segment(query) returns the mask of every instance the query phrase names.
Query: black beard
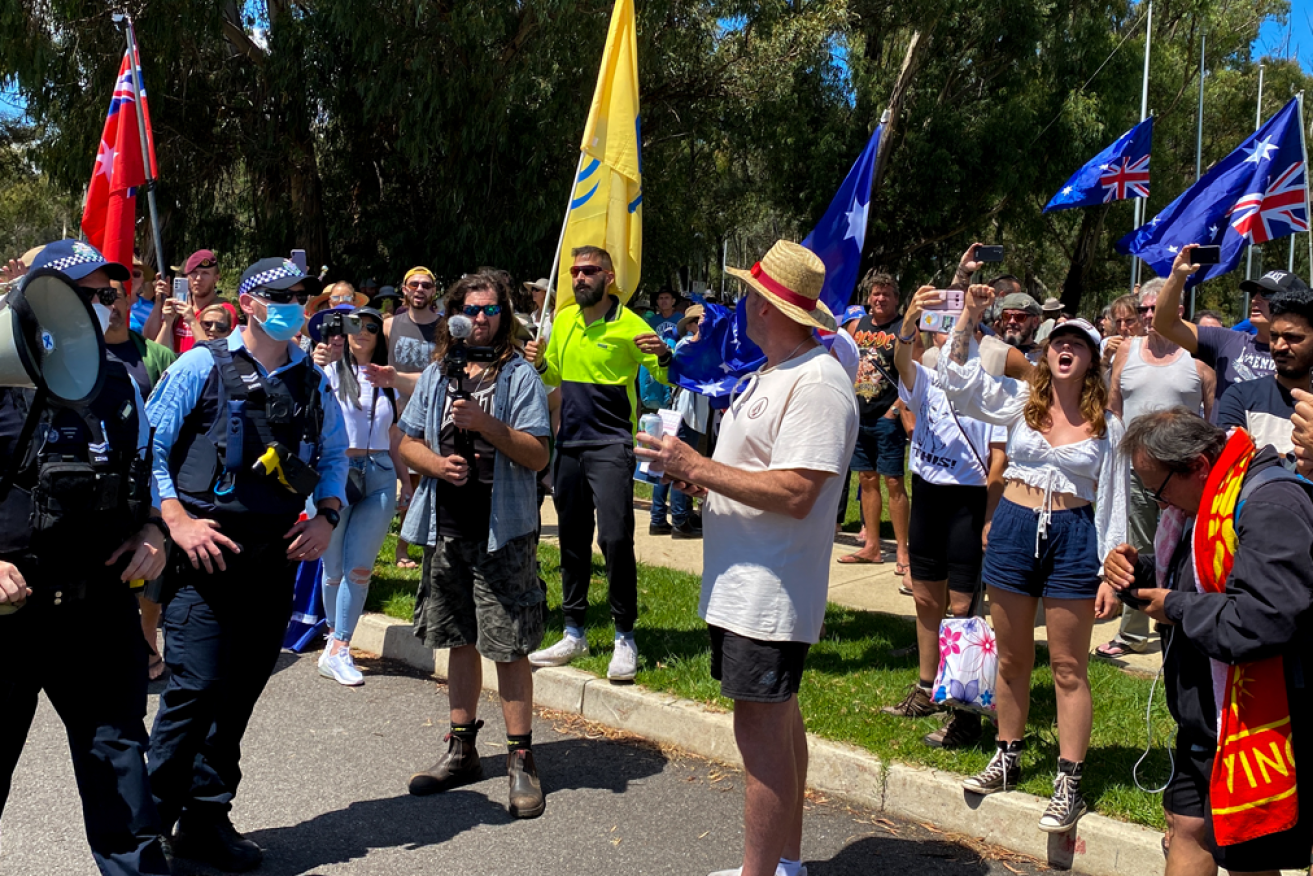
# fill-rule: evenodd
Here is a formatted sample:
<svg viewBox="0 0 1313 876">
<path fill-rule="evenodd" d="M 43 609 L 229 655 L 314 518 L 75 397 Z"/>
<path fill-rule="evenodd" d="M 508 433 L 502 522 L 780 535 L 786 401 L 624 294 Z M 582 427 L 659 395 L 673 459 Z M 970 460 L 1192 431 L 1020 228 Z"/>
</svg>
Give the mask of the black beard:
<svg viewBox="0 0 1313 876">
<path fill-rule="evenodd" d="M 604 298 L 606 290 L 605 285 L 594 288 L 591 284 L 586 285 L 576 285 L 574 289 L 574 295 L 577 303 L 582 307 L 589 307 L 598 303 Z"/>
</svg>

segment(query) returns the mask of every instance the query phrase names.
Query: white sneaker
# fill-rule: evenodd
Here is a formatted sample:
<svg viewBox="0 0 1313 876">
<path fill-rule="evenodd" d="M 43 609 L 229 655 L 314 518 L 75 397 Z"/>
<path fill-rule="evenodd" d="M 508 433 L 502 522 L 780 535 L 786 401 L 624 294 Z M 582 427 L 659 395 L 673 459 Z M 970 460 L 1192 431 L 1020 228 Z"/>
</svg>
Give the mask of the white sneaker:
<svg viewBox="0 0 1313 876">
<path fill-rule="evenodd" d="M 620 638 L 615 641 L 615 647 L 613 655 L 608 667 L 607 676 L 610 681 L 632 681 L 636 675 L 638 654 L 635 642 L 629 638 Z"/>
<path fill-rule="evenodd" d="M 566 665 L 578 657 L 588 655 L 588 647 L 585 639 L 565 635 L 559 642 L 548 648 L 531 653 L 528 658 L 530 665 L 540 667 L 561 666 Z"/>
<path fill-rule="evenodd" d="M 716 871 L 715 873 L 710 874 L 710 876 L 741 876 L 742 867 L 729 870 Z M 807 876 L 807 869 L 805 865 L 798 870 L 798 876 Z M 776 876 L 785 876 L 785 872 L 782 866 L 777 866 Z"/>
<path fill-rule="evenodd" d="M 322 653 L 318 663 L 319 673 L 325 677 L 331 678 L 345 686 L 358 686 L 363 684 L 363 675 L 355 666 L 348 647 L 343 647 L 335 653 L 331 653 L 331 645 Z"/>
</svg>

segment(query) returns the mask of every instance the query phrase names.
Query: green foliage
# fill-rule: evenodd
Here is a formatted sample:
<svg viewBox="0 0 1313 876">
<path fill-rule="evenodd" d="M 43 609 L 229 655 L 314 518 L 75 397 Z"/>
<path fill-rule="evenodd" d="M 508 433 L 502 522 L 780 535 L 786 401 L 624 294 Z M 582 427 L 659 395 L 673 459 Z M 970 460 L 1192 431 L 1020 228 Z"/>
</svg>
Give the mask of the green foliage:
<svg viewBox="0 0 1313 876">
<path fill-rule="evenodd" d="M 1075 168 L 1139 118 L 1144 0 L 731 0 L 645 0 L 638 5 L 645 186 L 644 277 L 649 288 L 692 277 L 718 282 L 722 246 L 733 264 L 751 264 L 778 237 L 802 237 L 820 215 L 890 99 L 913 33 L 921 35 L 868 231 L 866 266 L 888 267 L 903 278 L 904 293 L 932 277 L 944 278 L 966 245 L 977 239 L 1006 244 L 1005 270 L 1023 276 L 1037 294 L 1059 290 L 1089 311 L 1125 287 L 1130 265 L 1111 246 L 1133 226 L 1131 203 L 1040 216 L 1042 204 Z M 547 273 L 611 14 L 611 0 L 151 0 L 131 0 L 143 49 L 161 172 L 159 192 L 166 253 L 172 262 L 202 244 L 222 252 L 231 275 L 254 256 L 303 247 L 335 277 L 396 279 L 411 264 L 428 264 L 447 280 L 483 264 L 504 266 L 523 279 Z M 0 7 L 0 78 L 19 90 L 37 127 L 20 155 L 43 189 L 10 188 L 6 204 L 81 198 L 124 43 L 105 5 L 93 0 L 20 0 Z M 1260 23 L 1288 15 L 1288 0 L 1157 0 L 1148 105 L 1157 115 L 1151 216 L 1193 180 L 1200 35 L 1208 33 L 1204 164 L 1221 158 L 1252 130 L 1258 69 L 1249 49 Z M 1292 61 L 1266 59 L 1264 116 L 1274 112 L 1307 78 Z M 1235 312 L 1237 276 L 1202 289 L 1203 302 Z M 1287 241 L 1265 245 L 1260 263 L 1285 264 Z M 18 251 L 35 241 L 32 227 L 11 224 Z M 1307 247 L 1298 247 L 1296 267 L 1307 272 Z"/>
</svg>

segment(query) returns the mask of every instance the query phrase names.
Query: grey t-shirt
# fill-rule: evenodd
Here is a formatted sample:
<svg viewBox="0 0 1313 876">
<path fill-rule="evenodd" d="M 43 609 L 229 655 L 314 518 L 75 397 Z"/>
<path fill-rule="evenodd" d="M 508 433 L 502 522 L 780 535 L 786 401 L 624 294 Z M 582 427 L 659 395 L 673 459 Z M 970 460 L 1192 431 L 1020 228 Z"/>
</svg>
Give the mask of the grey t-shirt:
<svg viewBox="0 0 1313 876">
<path fill-rule="evenodd" d="M 1216 370 L 1217 376 L 1214 399 L 1220 399 L 1224 391 L 1233 384 L 1269 376 L 1276 373 L 1268 344 L 1260 344 L 1255 337 L 1244 332 L 1216 327 L 1198 327 L 1198 347 L 1197 358 Z"/>
</svg>

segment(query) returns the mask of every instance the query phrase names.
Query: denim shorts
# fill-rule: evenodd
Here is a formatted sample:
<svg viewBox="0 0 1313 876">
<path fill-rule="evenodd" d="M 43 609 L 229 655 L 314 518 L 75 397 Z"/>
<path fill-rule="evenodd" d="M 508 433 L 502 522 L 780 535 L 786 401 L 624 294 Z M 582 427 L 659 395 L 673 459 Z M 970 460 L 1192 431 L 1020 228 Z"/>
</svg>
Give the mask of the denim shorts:
<svg viewBox="0 0 1313 876">
<path fill-rule="evenodd" d="M 1001 499 L 992 519 L 988 546 L 985 552 L 982 575 L 986 585 L 1028 596 L 1065 599 L 1093 599 L 1097 594 L 1101 569 L 1098 554 L 1097 534 L 1092 506 L 1053 511 L 1045 534 L 1037 539 L 1040 511 Z"/>
<path fill-rule="evenodd" d="M 881 475 L 899 477 L 904 476 L 906 450 L 908 439 L 900 418 L 881 417 L 874 426 L 860 425 L 850 467 L 853 472 L 874 471 Z"/>
</svg>

